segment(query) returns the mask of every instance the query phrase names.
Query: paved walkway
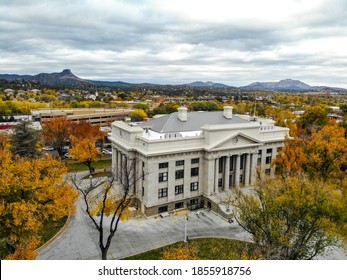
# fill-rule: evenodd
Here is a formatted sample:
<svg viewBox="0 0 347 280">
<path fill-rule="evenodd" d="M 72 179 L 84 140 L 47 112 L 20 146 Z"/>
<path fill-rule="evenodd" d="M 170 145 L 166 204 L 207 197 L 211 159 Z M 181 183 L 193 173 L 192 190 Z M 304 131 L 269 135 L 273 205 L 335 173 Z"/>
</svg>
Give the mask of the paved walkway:
<svg viewBox="0 0 347 280">
<path fill-rule="evenodd" d="M 179 215 L 160 218 L 149 218 L 131 219 L 125 222 L 121 222 L 111 244 L 108 254 L 108 259 L 119 259 L 146 251 L 179 241 L 184 240 L 184 215 Z M 58 260 L 77 260 L 100 259 L 101 254 L 98 245 L 98 233 L 92 223 L 82 209 L 83 203 L 80 199 L 77 204 L 77 208 L 76 212 L 72 217 L 70 224 L 66 230 L 58 238 L 39 253 L 37 259 Z M 204 237 L 224 237 L 244 240 L 248 237 L 236 223 L 230 224 L 213 213 L 203 209 L 198 216 L 196 212 L 190 212 L 187 223 L 187 235 L 189 238 Z"/>
</svg>

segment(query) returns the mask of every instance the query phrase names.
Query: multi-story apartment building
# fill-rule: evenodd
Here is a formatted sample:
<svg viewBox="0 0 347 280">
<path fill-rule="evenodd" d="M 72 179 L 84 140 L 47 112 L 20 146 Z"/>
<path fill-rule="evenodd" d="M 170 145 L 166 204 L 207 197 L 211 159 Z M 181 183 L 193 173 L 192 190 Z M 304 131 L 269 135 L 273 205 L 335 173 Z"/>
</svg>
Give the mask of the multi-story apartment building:
<svg viewBox="0 0 347 280">
<path fill-rule="evenodd" d="M 265 119 L 256 119 L 249 116 L 234 115 L 232 106 L 225 106 L 224 111 L 208 112 L 189 112 L 183 107 L 179 108 L 178 112 L 145 122 L 140 126 L 133 126 L 119 121 L 112 123 L 112 132 L 109 138 L 112 143 L 112 166 L 115 174 L 119 174 L 120 168 L 131 161 L 136 163 L 136 174 L 142 178 L 136 182 L 135 190 L 134 190 L 139 208 L 145 215 L 150 216 L 187 207 L 192 209 L 204 206 L 216 210 L 219 206 L 217 196 L 236 186 L 242 185 L 246 186 L 255 184 L 258 169 L 263 174 L 273 175 L 275 170 L 271 163 L 278 151 L 283 145 L 289 129 L 275 126 L 273 120 Z"/>
</svg>

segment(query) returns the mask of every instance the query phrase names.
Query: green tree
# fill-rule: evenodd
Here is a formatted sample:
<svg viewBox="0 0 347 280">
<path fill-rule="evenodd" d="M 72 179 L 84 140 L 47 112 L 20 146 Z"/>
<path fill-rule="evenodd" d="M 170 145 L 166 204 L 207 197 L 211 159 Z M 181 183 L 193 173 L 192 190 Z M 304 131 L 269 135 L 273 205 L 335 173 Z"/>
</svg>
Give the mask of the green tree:
<svg viewBox="0 0 347 280">
<path fill-rule="evenodd" d="M 170 114 L 176 112 L 179 107 L 179 104 L 175 102 L 171 102 L 167 103 L 160 103 L 160 105 L 154 109 L 152 110 L 151 115 L 164 114 Z"/>
<path fill-rule="evenodd" d="M 189 110 L 192 111 L 215 111 L 220 110 L 217 102 L 211 102 L 203 101 L 201 102 L 194 102 L 189 105 Z"/>
<path fill-rule="evenodd" d="M 346 217 L 345 200 L 341 191 L 333 184 L 317 180 L 310 180 L 305 176 L 301 176 L 263 180 L 254 189 L 254 193 L 246 194 L 239 190 L 235 191 L 234 210 L 236 220 L 241 227 L 251 234 L 252 240 L 259 250 L 264 259 L 279 259 L 302 260 L 312 259 L 320 254 L 324 254 L 327 247 L 337 245 L 345 237 L 346 223 Z"/>
<path fill-rule="evenodd" d="M 322 127 L 328 123 L 328 115 L 327 111 L 323 108 L 319 106 L 315 106 L 313 107 L 309 107 L 300 118 L 300 122 L 303 128 L 307 129 L 309 130 L 313 128 L 316 130 L 320 129 Z"/>
<path fill-rule="evenodd" d="M 18 155 L 22 157 L 29 157 L 33 158 L 39 156 L 40 154 L 38 147 L 40 139 L 40 133 L 36 130 L 32 128 L 31 122 L 27 121 L 23 121 L 15 127 L 14 132 L 11 138 L 11 150 L 13 154 Z"/>
<path fill-rule="evenodd" d="M 134 105 L 133 108 L 136 109 L 141 109 L 145 111 L 149 110 L 150 106 L 148 104 L 144 103 L 138 103 Z"/>
</svg>

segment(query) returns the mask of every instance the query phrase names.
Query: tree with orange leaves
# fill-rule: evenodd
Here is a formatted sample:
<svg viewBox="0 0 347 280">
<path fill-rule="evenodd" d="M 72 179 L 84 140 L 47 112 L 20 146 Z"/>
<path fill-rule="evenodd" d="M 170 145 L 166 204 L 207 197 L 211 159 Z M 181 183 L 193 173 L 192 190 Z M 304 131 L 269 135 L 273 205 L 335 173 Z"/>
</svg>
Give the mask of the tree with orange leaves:
<svg viewBox="0 0 347 280">
<path fill-rule="evenodd" d="M 77 123 L 73 123 L 71 129 L 71 135 L 74 137 L 81 139 L 85 138 L 89 138 L 95 141 L 102 139 L 105 135 L 105 133 L 100 130 L 100 126 L 98 125 L 93 125 L 83 120 Z"/>
<path fill-rule="evenodd" d="M 63 148 L 70 140 L 71 133 L 71 129 L 72 125 L 70 121 L 65 118 L 67 117 L 55 117 L 50 120 L 50 121 L 45 123 L 43 126 L 43 134 L 46 141 L 47 142 L 58 151 L 59 156 L 62 157 L 63 155 Z"/>
<path fill-rule="evenodd" d="M 305 152 L 307 156 L 307 161 L 305 165 L 305 170 L 309 173 L 312 178 L 321 177 L 325 182 L 329 179 L 334 179 L 346 177 L 347 151 L 347 140 L 345 137 L 345 129 L 336 125 L 327 125 L 317 132 L 313 131 L 310 139 L 305 148 Z"/>
<path fill-rule="evenodd" d="M 94 146 L 98 140 L 102 140 L 105 135 L 105 133 L 100 130 L 100 126 L 96 125 L 92 125 L 84 121 L 78 122 L 80 123 L 73 124 L 72 129 L 72 147 L 69 152 L 70 156 L 81 162 L 87 166 L 91 175 L 95 169 L 91 166 L 93 161 L 98 161 L 102 155 L 98 148 Z"/>
<path fill-rule="evenodd" d="M 13 158 L 7 145 L 4 149 L 0 149 L 0 167 L 2 171 L 0 178 L 0 238 L 1 242 L 0 247 L 2 257 L 7 256 L 8 259 L 34 259 L 36 255 L 34 251 L 39 244 L 40 240 L 39 230 L 42 228 L 44 222 L 57 220 L 67 216 L 70 212 L 74 210 L 74 203 L 76 199 L 76 191 L 62 179 L 68 170 L 62 162 L 56 160 L 51 157 L 31 159 L 17 157 Z"/>
<path fill-rule="evenodd" d="M 274 164 L 276 165 L 279 172 L 282 176 L 286 176 L 295 174 L 302 171 L 303 166 L 306 162 L 306 156 L 304 152 L 304 141 L 297 139 L 286 139 L 284 146 L 279 152 L 274 160 Z"/>
</svg>

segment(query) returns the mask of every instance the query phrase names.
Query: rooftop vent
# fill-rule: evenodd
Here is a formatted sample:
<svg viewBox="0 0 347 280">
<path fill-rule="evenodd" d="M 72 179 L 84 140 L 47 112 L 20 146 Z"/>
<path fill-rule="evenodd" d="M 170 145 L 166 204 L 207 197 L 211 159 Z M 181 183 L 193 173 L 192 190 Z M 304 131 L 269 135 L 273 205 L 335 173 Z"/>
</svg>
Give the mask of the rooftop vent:
<svg viewBox="0 0 347 280">
<path fill-rule="evenodd" d="M 233 113 L 233 107 L 231 106 L 224 106 L 223 109 L 224 109 L 223 112 L 223 116 L 228 119 L 232 119 Z"/>
<path fill-rule="evenodd" d="M 188 109 L 185 107 L 179 107 L 178 110 L 178 119 L 183 122 L 187 121 L 187 113 Z"/>
</svg>

